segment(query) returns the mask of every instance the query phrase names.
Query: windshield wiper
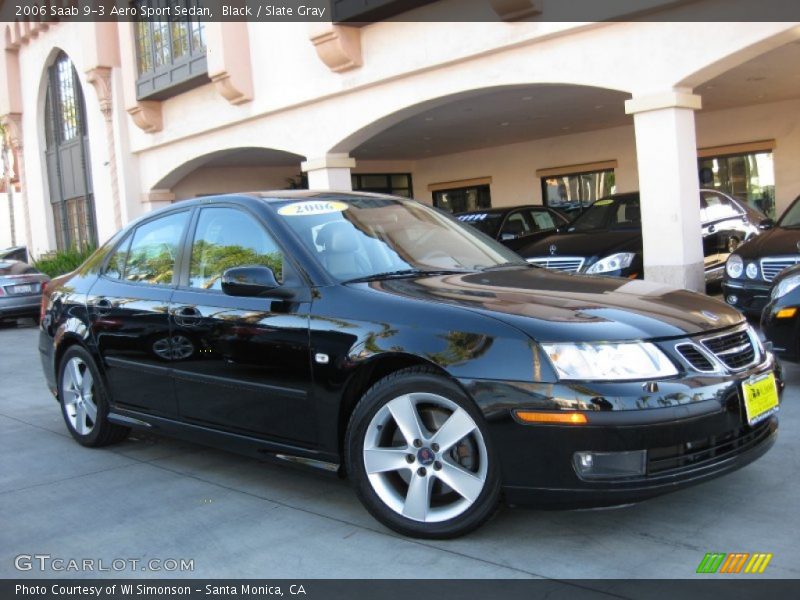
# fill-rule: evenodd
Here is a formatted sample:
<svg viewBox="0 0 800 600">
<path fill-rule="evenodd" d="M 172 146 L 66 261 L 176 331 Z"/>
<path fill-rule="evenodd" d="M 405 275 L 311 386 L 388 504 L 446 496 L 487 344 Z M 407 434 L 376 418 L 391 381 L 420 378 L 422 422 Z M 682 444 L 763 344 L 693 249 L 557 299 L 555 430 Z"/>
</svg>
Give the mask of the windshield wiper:
<svg viewBox="0 0 800 600">
<path fill-rule="evenodd" d="M 442 275 L 464 273 L 468 273 L 473 271 L 449 269 L 433 270 L 408 269 L 383 272 L 373 274 L 351 279 L 345 281 L 342 283 L 355 283 L 406 277 L 421 276 Z"/>
</svg>

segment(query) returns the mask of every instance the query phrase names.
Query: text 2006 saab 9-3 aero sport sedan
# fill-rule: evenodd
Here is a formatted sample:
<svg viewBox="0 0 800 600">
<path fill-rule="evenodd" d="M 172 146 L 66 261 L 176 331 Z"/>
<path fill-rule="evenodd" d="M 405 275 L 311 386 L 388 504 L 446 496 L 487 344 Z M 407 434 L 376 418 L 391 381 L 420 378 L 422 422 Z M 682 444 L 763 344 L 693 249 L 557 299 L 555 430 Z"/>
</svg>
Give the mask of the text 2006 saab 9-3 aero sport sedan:
<svg viewBox="0 0 800 600">
<path fill-rule="evenodd" d="M 60 403 L 69 432 L 84 446 L 99 446 L 122 440 L 131 428 L 143 428 L 246 453 L 319 467 L 349 477 L 365 507 L 386 526 L 413 537 L 453 537 L 483 524 L 500 502 L 558 508 L 615 505 L 644 499 L 735 470 L 764 454 L 775 443 L 781 379 L 775 360 L 737 311 L 702 295 L 643 282 L 555 273 L 532 265 L 469 226 L 418 202 L 388 196 L 348 193 L 276 192 L 197 199 L 146 215 L 117 234 L 75 272 L 50 283 L 43 298 L 40 349 L 45 374 Z"/>
</svg>

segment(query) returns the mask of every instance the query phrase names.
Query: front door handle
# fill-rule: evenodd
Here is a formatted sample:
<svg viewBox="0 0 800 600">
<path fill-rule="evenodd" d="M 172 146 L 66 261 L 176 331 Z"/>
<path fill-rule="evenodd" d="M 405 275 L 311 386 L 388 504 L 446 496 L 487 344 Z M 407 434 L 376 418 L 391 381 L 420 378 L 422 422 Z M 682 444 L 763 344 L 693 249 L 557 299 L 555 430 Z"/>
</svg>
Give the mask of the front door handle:
<svg viewBox="0 0 800 600">
<path fill-rule="evenodd" d="M 92 303 L 92 306 L 96 315 L 105 315 L 109 313 L 114 307 L 112 301 L 106 298 L 101 298 Z"/>
<path fill-rule="evenodd" d="M 175 309 L 172 313 L 176 323 L 182 326 L 190 325 L 201 318 L 202 318 L 202 314 L 195 306 L 184 306 Z"/>
</svg>

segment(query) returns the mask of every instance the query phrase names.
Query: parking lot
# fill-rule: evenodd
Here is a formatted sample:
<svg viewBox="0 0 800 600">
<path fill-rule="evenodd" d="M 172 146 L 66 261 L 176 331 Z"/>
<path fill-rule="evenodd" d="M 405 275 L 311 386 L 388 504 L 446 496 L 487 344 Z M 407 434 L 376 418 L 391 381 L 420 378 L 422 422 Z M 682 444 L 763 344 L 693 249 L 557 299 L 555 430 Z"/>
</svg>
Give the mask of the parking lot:
<svg viewBox="0 0 800 600">
<path fill-rule="evenodd" d="M 134 434 L 123 444 L 104 449 L 86 449 L 71 440 L 57 405 L 45 386 L 36 349 L 37 329 L 21 321 L 20 326 L 0 328 L 0 515 L 0 577 L 111 576 L 162 576 L 258 578 L 690 578 L 706 552 L 768 552 L 774 555 L 764 575 L 739 577 L 800 578 L 800 550 L 796 542 L 800 516 L 794 508 L 800 493 L 800 407 L 800 367 L 786 366 L 787 389 L 781 411 L 781 434 L 775 447 L 759 461 L 735 473 L 709 483 L 640 504 L 615 510 L 555 512 L 503 508 L 483 529 L 456 541 L 416 541 L 399 537 L 372 520 L 343 481 L 150 435 Z M 21 554 L 45 554 L 64 559 L 124 560 L 193 559 L 194 572 L 156 572 L 136 570 L 117 572 L 66 573 L 16 570 L 15 557 Z"/>
</svg>

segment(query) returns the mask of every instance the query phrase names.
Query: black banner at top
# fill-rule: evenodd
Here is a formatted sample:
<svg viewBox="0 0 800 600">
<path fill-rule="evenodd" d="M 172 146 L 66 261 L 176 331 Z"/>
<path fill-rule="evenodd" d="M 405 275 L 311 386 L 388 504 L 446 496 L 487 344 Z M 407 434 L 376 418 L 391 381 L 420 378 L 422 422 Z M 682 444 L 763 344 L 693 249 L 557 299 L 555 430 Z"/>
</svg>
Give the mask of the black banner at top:
<svg viewBox="0 0 800 600">
<path fill-rule="evenodd" d="M 8 22 L 45 21 L 168 21 L 173 20 L 275 22 L 302 22 L 325 21 L 358 26 L 384 20 L 412 22 L 493 22 L 535 21 L 552 22 L 613 21 L 734 22 L 761 21 L 783 22 L 800 21 L 800 1 L 795 0 L 424 0 L 0 0 L 0 20 Z"/>
</svg>

